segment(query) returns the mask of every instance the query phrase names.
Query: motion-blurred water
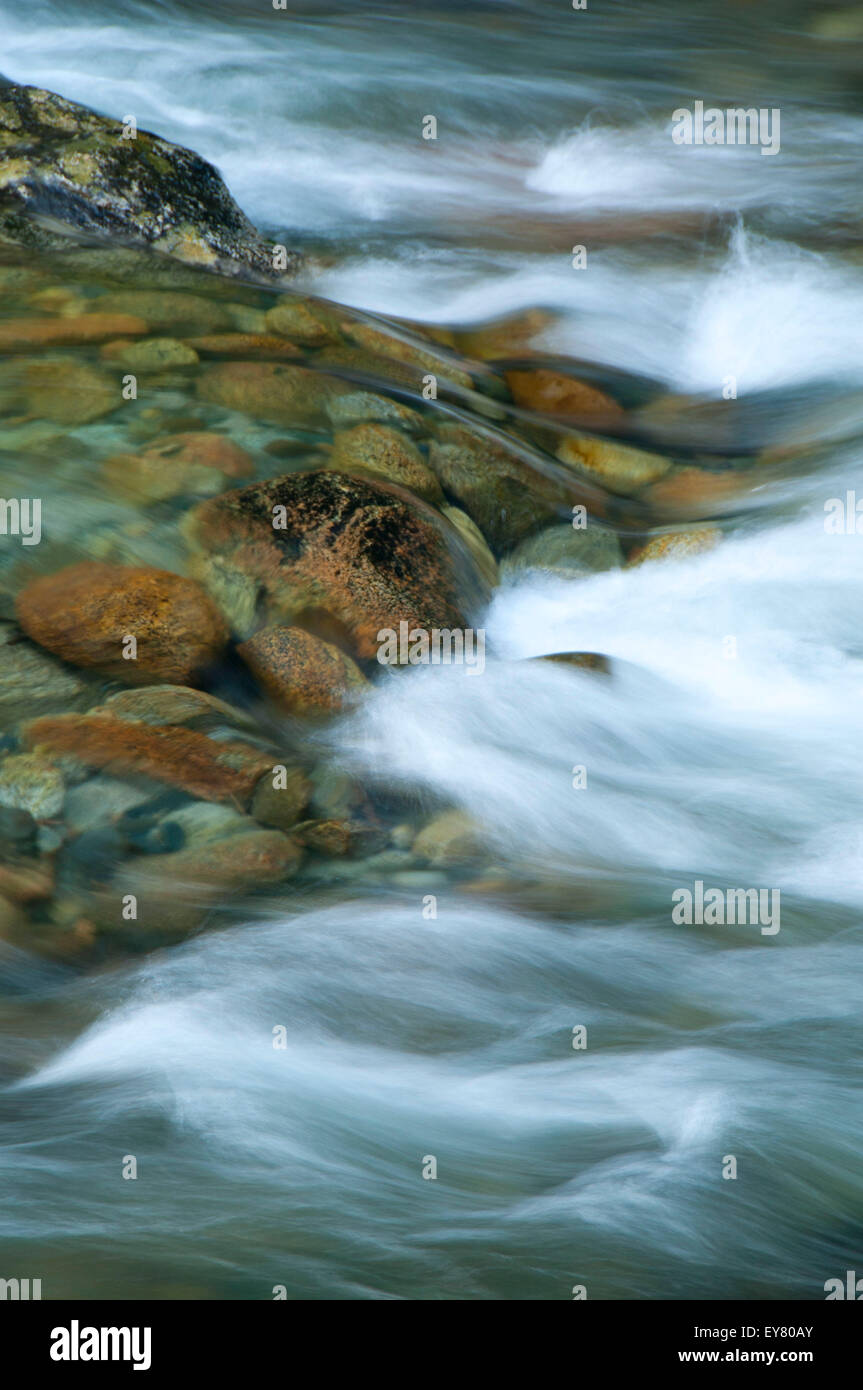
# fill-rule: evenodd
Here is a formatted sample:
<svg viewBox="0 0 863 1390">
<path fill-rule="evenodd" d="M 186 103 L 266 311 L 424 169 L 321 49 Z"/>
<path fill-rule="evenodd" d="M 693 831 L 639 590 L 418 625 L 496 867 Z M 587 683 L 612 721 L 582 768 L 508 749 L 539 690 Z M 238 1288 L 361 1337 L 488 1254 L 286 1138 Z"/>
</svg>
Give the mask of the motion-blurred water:
<svg viewBox="0 0 863 1390">
<path fill-rule="evenodd" d="M 501 872 L 482 894 L 438 887 L 438 917 L 425 920 L 421 883 L 299 905 L 86 980 L 7 950 L 2 1020 L 8 1083 L 1 1097 L 2 1273 L 43 1277 L 45 1296 L 269 1298 L 279 1284 L 294 1298 L 566 1298 L 582 1283 L 591 1298 L 813 1298 L 863 1259 L 861 972 L 863 653 L 860 624 L 863 540 L 825 533 L 823 503 L 859 485 L 863 299 L 861 128 L 853 54 L 863 48 L 863 11 L 796 4 L 603 5 L 579 13 L 553 3 L 404 7 L 201 5 L 3 6 L 3 71 L 150 126 L 214 159 L 250 216 L 316 254 L 307 284 L 318 293 L 379 312 L 444 323 L 482 321 L 529 305 L 555 310 L 546 346 L 719 400 L 727 373 L 771 410 L 841 388 L 844 409 L 821 409 L 812 464 L 718 549 L 674 566 L 642 566 L 578 581 L 512 581 L 496 595 L 486 621 L 492 655 L 482 679 L 435 667 L 387 684 L 332 736 L 336 756 L 371 781 L 446 797 L 485 822 Z M 677 148 L 667 133 L 672 110 L 701 97 L 714 104 L 782 107 L 782 150 Z M 671 892 L 694 881 L 782 890 L 782 928 L 673 926 Z M 614 680 L 523 658 L 571 650 L 602 651 L 616 660 Z M 588 272 L 571 269 L 572 243 L 590 243 Z M 121 1180 L 121 1155 L 138 1156 L 138 1181 Z M 438 141 L 419 138 L 427 113 L 438 115 Z M 721 1179 L 725 1155 L 737 1157 L 737 1180 Z M 587 1026 L 588 1050 L 572 1049 L 575 1026 Z M 437 1181 L 421 1177 L 427 1155 L 438 1159 Z M 587 768 L 588 787 L 573 789 L 573 766 Z"/>
</svg>

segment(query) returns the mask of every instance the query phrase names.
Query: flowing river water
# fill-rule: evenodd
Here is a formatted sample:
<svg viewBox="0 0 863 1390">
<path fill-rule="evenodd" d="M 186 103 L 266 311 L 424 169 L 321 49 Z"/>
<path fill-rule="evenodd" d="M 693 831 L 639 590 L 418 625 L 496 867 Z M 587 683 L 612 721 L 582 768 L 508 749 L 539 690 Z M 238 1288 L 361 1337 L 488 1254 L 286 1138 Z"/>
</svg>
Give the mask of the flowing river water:
<svg viewBox="0 0 863 1390">
<path fill-rule="evenodd" d="M 810 1299 L 862 1261 L 863 735 L 862 538 L 825 522 L 859 485 L 863 443 L 863 117 L 859 108 L 863 9 L 795 3 L 593 4 L 583 13 L 547 0 L 407 6 L 95 3 L 1 4 L 2 72 L 152 129 L 212 159 L 255 224 L 309 256 L 298 289 L 358 312 L 432 326 L 474 370 L 475 390 L 443 389 L 437 405 L 371 371 L 375 388 L 436 418 L 456 418 L 516 442 L 540 478 L 553 469 L 554 439 L 534 417 L 498 407 L 493 357 L 570 363 L 626 408 L 624 437 L 714 481 L 653 503 L 587 486 L 583 497 L 630 545 L 651 527 L 716 525 L 722 542 L 676 561 L 617 566 L 588 576 L 507 571 L 481 617 L 489 654 L 482 674 L 429 665 L 381 681 L 352 714 L 293 740 L 366 788 L 389 826 L 455 806 L 482 825 L 487 854 L 479 870 L 424 864 L 401 852 L 323 863 L 277 892 L 218 905 L 204 930 L 155 950 L 78 960 L 9 940 L 0 956 L 0 1276 L 42 1278 L 44 1297 L 233 1298 L 407 1299 L 568 1299 L 580 1284 L 591 1298 Z M 92 555 L 183 570 L 173 506 L 133 512 L 106 494 L 101 464 L 155 417 L 198 418 L 191 373 L 114 415 L 74 428 L 0 421 L 0 492 L 44 498 L 46 541 L 11 558 L 29 571 Z M 671 113 L 696 101 L 781 110 L 781 150 L 675 145 Z M 781 893 L 781 929 L 675 923 L 671 895 L 696 883 Z M 216 422 L 254 455 L 259 476 L 302 464 L 329 436 L 279 429 L 235 415 Z M 40 265 L 47 286 L 80 299 L 113 292 L 96 263 Z M 274 297 L 200 277 L 196 295 L 265 309 Z M 528 657 L 595 652 L 610 658 L 612 676 Z M 248 707 L 268 739 L 284 731 L 243 686 L 215 692 Z M 426 116 L 437 117 L 437 140 L 421 138 Z"/>
</svg>

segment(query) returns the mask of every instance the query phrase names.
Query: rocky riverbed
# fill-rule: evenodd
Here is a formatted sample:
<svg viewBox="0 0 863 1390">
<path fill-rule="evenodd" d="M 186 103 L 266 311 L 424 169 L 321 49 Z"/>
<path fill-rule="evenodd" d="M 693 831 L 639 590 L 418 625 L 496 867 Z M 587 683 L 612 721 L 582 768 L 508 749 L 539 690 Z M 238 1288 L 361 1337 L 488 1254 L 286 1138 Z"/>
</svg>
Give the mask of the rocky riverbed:
<svg viewBox="0 0 863 1390">
<path fill-rule="evenodd" d="M 777 469 L 741 426 L 739 448 L 708 457 L 672 438 L 684 410 L 641 380 L 608 382 L 531 347 L 530 320 L 468 333 L 374 319 L 337 304 L 178 264 L 176 252 L 80 244 L 81 209 L 132 176 L 103 152 L 122 145 L 122 131 L 59 98 L 12 87 L 5 92 L 4 186 L 26 211 L 29 182 L 50 188 L 58 161 L 67 171 L 85 146 L 102 170 L 102 184 L 78 180 L 73 222 L 51 246 L 2 249 L 0 347 L 2 490 L 6 508 L 0 586 L 3 625 L 0 914 L 7 941 L 84 963 L 169 940 L 248 911 L 245 895 L 301 893 L 308 884 L 385 879 L 421 888 L 426 869 L 464 879 L 489 871 L 480 827 L 449 808 L 431 810 L 403 791 L 396 800 L 352 781 L 327 755 L 325 725 L 411 661 L 409 650 L 383 667 L 378 658 L 384 631 L 476 631 L 495 588 L 531 571 L 570 578 L 700 552 L 715 545 Z M 166 167 L 134 197 L 166 199 L 187 168 L 162 142 Z M 219 240 L 221 205 L 208 213 L 200 235 Z"/>
</svg>

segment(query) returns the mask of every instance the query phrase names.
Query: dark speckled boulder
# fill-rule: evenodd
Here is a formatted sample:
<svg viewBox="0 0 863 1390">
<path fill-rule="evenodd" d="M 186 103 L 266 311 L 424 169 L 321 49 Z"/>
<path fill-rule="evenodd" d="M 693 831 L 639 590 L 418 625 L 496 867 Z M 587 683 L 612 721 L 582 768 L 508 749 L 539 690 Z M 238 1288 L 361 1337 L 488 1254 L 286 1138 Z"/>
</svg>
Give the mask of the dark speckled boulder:
<svg viewBox="0 0 863 1390">
<path fill-rule="evenodd" d="M 190 510 L 183 528 L 193 553 L 192 567 L 240 635 L 249 635 L 264 625 L 289 623 L 310 629 L 329 641 L 334 639 L 362 658 L 374 658 L 379 647 L 378 632 L 408 622 L 411 628 L 449 629 L 466 627 L 488 596 L 488 589 L 459 533 L 444 517 L 400 487 L 332 472 L 308 472 L 289 475 L 223 494 Z M 224 597 L 245 585 L 249 588 L 247 620 L 239 624 Z"/>
<path fill-rule="evenodd" d="M 271 280 L 296 270 L 301 258 L 290 252 L 286 271 L 274 270 L 271 244 L 261 237 L 236 204 L 215 168 L 192 152 L 138 129 L 134 138 L 124 138 L 124 123 L 101 115 L 50 92 L 29 86 L 17 86 L 0 79 L 0 242 L 61 250 L 73 238 L 88 240 L 105 238 L 149 247 L 192 266 Z"/>
</svg>

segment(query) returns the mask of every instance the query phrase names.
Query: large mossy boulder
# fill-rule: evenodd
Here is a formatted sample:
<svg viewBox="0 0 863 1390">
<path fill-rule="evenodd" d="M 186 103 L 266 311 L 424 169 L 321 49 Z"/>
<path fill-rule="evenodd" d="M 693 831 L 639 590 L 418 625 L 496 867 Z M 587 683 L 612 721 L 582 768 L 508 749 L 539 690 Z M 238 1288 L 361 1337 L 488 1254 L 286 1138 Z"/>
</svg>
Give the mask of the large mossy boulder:
<svg viewBox="0 0 863 1390">
<path fill-rule="evenodd" d="M 272 245 L 262 238 L 234 201 L 216 169 L 193 152 L 36 87 L 14 85 L 0 77 L 0 242 L 50 250 L 67 248 L 71 237 L 87 241 L 104 238 L 146 246 L 193 266 L 271 280 L 296 270 L 301 257 L 289 252 L 286 267 L 275 268 Z"/>
</svg>

